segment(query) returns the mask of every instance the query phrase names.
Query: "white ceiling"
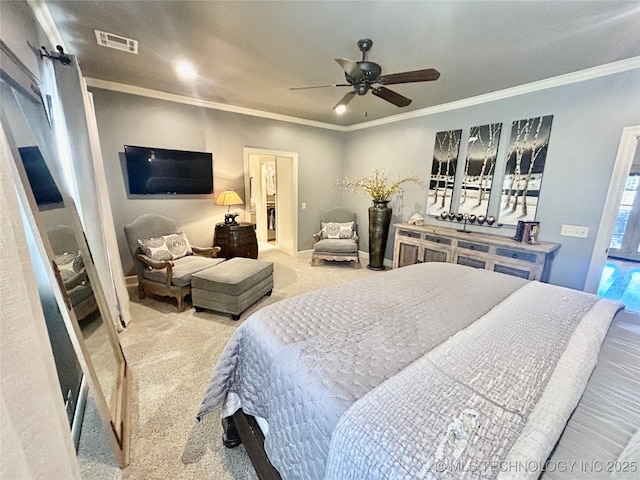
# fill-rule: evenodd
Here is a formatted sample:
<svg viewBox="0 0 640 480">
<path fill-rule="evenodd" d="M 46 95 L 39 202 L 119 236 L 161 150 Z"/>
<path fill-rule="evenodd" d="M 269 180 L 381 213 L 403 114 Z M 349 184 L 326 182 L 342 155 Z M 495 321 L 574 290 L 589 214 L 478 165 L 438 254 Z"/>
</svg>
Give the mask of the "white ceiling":
<svg viewBox="0 0 640 480">
<path fill-rule="evenodd" d="M 640 57 L 640 2 L 636 1 L 303 1 L 63 1 L 45 0 L 68 52 L 77 55 L 84 75 L 92 78 L 202 99 L 214 102 L 340 125 L 351 125 L 455 101 L 635 57 Z M 381 65 L 384 74 L 427 68 L 439 69 L 441 77 L 436 81 L 388 87 L 414 100 L 408 107 L 399 108 L 369 94 L 354 99 L 343 117 L 333 113 L 332 108 L 349 89 L 344 87 L 291 91 L 288 87 L 344 83 L 344 74 L 334 58 L 362 59 L 356 41 L 369 37 L 374 43 L 368 58 Z M 139 55 L 135 55 L 97 46 L 93 28 L 139 40 Z M 191 84 L 178 79 L 171 65 L 180 58 L 193 61 L 200 75 Z"/>
</svg>

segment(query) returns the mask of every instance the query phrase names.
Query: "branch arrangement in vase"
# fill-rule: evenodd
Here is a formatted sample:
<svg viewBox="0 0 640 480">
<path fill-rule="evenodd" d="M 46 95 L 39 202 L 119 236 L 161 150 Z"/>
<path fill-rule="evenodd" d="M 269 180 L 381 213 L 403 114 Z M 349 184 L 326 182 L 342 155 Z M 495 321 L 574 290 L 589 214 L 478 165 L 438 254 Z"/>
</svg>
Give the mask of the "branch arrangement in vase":
<svg viewBox="0 0 640 480">
<path fill-rule="evenodd" d="M 402 186 L 407 183 L 415 183 L 424 187 L 424 183 L 416 176 L 412 176 L 403 178 L 399 178 L 391 182 L 383 169 L 375 169 L 372 175 L 366 177 L 345 178 L 337 181 L 336 186 L 350 190 L 354 193 L 370 195 L 374 202 L 385 202 L 390 200 L 392 196 L 403 191 Z"/>
</svg>

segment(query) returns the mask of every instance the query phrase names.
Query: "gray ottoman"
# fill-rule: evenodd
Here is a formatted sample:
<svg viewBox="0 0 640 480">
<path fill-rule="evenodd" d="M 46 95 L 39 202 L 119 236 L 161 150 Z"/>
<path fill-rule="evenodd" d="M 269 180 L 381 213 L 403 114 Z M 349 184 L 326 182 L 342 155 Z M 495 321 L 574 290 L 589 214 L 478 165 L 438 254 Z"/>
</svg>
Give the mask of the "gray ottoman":
<svg viewBox="0 0 640 480">
<path fill-rule="evenodd" d="M 273 263 L 266 261 L 241 257 L 236 257 L 193 274 L 191 280 L 192 294 L 192 302 L 196 310 L 207 309 L 230 314 L 232 319 L 238 320 L 241 313 L 264 296 L 271 294 L 273 287 Z"/>
</svg>

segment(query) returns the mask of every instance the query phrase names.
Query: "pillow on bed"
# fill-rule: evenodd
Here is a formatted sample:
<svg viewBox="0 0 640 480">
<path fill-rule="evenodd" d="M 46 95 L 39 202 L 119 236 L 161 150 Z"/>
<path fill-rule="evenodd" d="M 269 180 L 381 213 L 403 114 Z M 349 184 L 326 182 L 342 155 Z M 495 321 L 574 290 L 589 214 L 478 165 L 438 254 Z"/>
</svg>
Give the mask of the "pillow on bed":
<svg viewBox="0 0 640 480">
<path fill-rule="evenodd" d="M 326 223 L 321 221 L 321 239 L 348 239 L 353 238 L 354 230 L 354 223 L 352 220 L 351 222 L 341 223 L 330 222 Z"/>
<path fill-rule="evenodd" d="M 162 261 L 175 260 L 194 253 L 184 232 L 177 232 L 179 233 L 155 237 L 153 237 L 142 240 L 138 239 L 139 247 L 143 254 L 157 261 Z"/>
</svg>

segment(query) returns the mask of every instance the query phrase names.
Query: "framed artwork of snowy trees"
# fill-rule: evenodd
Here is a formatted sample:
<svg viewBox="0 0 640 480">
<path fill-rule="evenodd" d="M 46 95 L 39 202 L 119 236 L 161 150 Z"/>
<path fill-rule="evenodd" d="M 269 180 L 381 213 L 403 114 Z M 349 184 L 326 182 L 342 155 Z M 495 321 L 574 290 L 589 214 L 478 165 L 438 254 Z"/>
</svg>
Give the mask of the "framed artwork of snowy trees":
<svg viewBox="0 0 640 480">
<path fill-rule="evenodd" d="M 489 203 L 490 194 L 492 186 L 502 125 L 501 122 L 487 125 L 471 127 L 470 131 L 464 172 L 462 182 L 458 212 L 464 214 L 480 216 L 486 216 Z"/>
<path fill-rule="evenodd" d="M 545 164 L 553 116 L 537 117 L 513 122 L 505 170 L 500 208 L 499 221 L 504 224 L 516 224 L 520 221 L 531 221 L 535 219 L 540 190 Z"/>
<path fill-rule="evenodd" d="M 434 151 L 427 203 L 427 214 L 439 216 L 442 211 L 450 211 L 460 144 L 461 138 L 462 130 L 441 131 L 436 134 Z"/>
</svg>

